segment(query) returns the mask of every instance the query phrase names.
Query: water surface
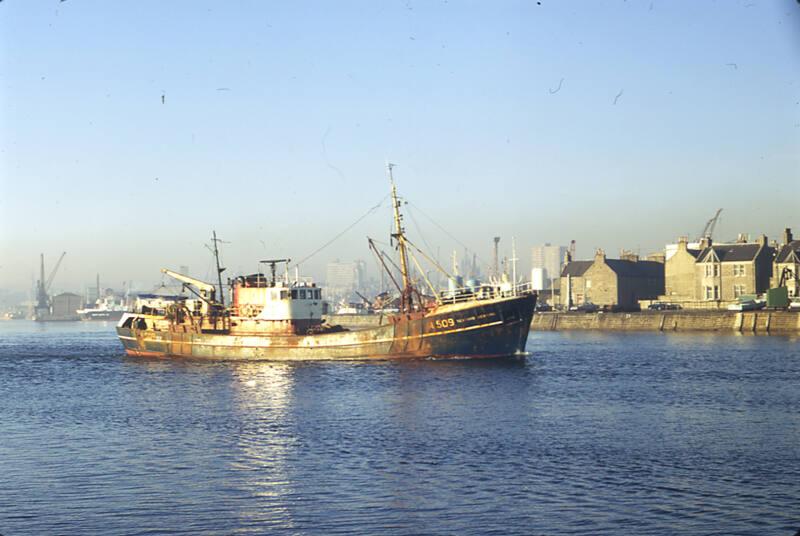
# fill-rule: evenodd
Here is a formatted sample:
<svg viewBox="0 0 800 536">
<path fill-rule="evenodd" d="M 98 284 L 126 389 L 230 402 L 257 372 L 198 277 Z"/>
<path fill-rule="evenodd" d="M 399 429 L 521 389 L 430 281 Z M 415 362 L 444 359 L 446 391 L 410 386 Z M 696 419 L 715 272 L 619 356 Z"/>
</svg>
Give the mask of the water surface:
<svg viewBox="0 0 800 536">
<path fill-rule="evenodd" d="M 153 360 L 124 357 L 110 325 L 82 323 L 40 325 L 13 320 L 0 325 L 0 533 L 5 534 L 348 534 L 793 534 L 800 526 L 800 353 L 797 339 L 724 335 L 564 333 L 531 332 L 528 359 L 495 362 L 449 361 L 283 364 Z"/>
</svg>

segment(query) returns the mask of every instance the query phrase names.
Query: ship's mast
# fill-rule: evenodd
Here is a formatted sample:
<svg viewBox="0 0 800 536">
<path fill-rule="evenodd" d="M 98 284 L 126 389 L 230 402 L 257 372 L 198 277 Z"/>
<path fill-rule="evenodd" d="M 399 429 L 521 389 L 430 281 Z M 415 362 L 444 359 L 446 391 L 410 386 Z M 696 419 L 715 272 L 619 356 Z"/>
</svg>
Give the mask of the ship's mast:
<svg viewBox="0 0 800 536">
<path fill-rule="evenodd" d="M 215 230 L 212 233 L 213 249 L 218 277 L 219 289 L 219 301 L 223 308 L 225 304 L 224 295 L 224 290 L 221 275 L 224 270 L 225 269 L 220 267 L 218 245 L 218 241 Z"/>
<path fill-rule="evenodd" d="M 397 240 L 400 257 L 401 270 L 403 285 L 401 299 L 401 311 L 407 311 L 411 310 L 412 304 L 412 290 L 409 276 L 408 265 L 408 260 L 404 232 L 402 225 L 402 217 L 400 213 L 400 201 L 397 196 L 396 186 L 393 179 L 392 172 L 393 164 L 387 162 L 387 170 L 390 182 L 395 224 L 395 231 L 391 236 Z"/>
</svg>

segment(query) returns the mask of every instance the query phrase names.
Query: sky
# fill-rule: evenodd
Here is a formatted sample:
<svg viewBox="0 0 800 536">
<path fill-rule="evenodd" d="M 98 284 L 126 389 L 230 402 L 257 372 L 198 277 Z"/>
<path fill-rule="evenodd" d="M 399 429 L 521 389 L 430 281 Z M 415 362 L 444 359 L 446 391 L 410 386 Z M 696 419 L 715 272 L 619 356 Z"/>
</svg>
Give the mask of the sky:
<svg viewBox="0 0 800 536">
<path fill-rule="evenodd" d="M 214 2 L 202 1 L 0 0 L 0 289 L 28 289 L 38 273 L 39 253 L 45 253 L 48 272 L 62 251 L 67 252 L 52 288 L 79 292 L 100 273 L 104 286 L 121 287 L 124 280 L 143 287 L 160 282 L 160 267 L 189 266 L 193 276 L 208 277 L 212 261 L 206 246 L 214 229 L 222 239 L 223 262 L 231 272 L 254 272 L 260 258 L 304 259 L 361 218 L 346 234 L 300 265 L 303 273 L 322 279 L 327 261 L 365 259 L 375 274 L 365 237 L 387 241 L 391 221 L 385 163 L 391 161 L 404 206 L 409 237 L 443 259 L 467 247 L 488 263 L 492 236 L 501 236 L 501 254 L 509 256 L 513 236 L 522 272 L 529 267 L 531 246 L 576 240 L 578 257 L 590 258 L 598 247 L 615 257 L 622 248 L 648 254 L 683 235 L 695 237 L 718 208 L 724 208 L 714 238 L 725 241 L 741 233 L 779 238 L 785 226 L 800 232 L 800 3 L 795 0 L 512 1 Z"/>
</svg>

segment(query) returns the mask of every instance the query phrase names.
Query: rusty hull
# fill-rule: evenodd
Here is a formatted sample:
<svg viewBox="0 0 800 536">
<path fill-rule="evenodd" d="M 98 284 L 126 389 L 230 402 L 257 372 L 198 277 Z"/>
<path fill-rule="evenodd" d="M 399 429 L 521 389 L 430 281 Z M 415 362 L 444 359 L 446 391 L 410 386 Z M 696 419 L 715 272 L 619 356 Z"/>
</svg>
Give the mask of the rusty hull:
<svg viewBox="0 0 800 536">
<path fill-rule="evenodd" d="M 311 335 L 265 334 L 238 331 L 234 326 L 223 332 L 216 330 L 204 330 L 193 332 L 180 325 L 174 325 L 162 330 L 150 328 L 140 329 L 117 327 L 118 334 L 127 354 L 135 356 L 290 361 L 314 360 L 460 357 L 481 358 L 508 356 L 524 351 L 537 296 L 529 295 L 441 306 L 432 312 L 392 316 L 385 325 L 355 330 Z"/>
</svg>

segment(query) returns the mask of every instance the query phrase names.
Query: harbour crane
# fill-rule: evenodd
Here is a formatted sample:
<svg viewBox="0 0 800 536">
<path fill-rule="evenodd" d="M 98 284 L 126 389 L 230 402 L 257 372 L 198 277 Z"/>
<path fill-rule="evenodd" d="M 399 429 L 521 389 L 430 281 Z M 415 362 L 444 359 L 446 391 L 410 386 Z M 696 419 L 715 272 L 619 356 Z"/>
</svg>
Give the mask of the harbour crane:
<svg viewBox="0 0 800 536">
<path fill-rule="evenodd" d="M 699 239 L 708 238 L 712 238 L 715 227 L 718 221 L 719 216 L 723 209 L 719 208 L 716 212 L 714 216 L 706 223 L 700 235 Z"/>
<path fill-rule="evenodd" d="M 796 273 L 792 269 L 788 267 L 784 267 L 779 278 L 778 287 L 782 287 L 786 286 L 787 281 L 793 280 L 796 284 L 800 279 L 800 274 Z"/>
<path fill-rule="evenodd" d="M 37 286 L 37 310 L 49 310 L 50 302 L 48 293 L 51 285 L 63 259 L 67 252 L 62 252 L 62 253 L 53 269 L 45 280 L 44 254 L 40 254 L 40 279 Z"/>
</svg>

